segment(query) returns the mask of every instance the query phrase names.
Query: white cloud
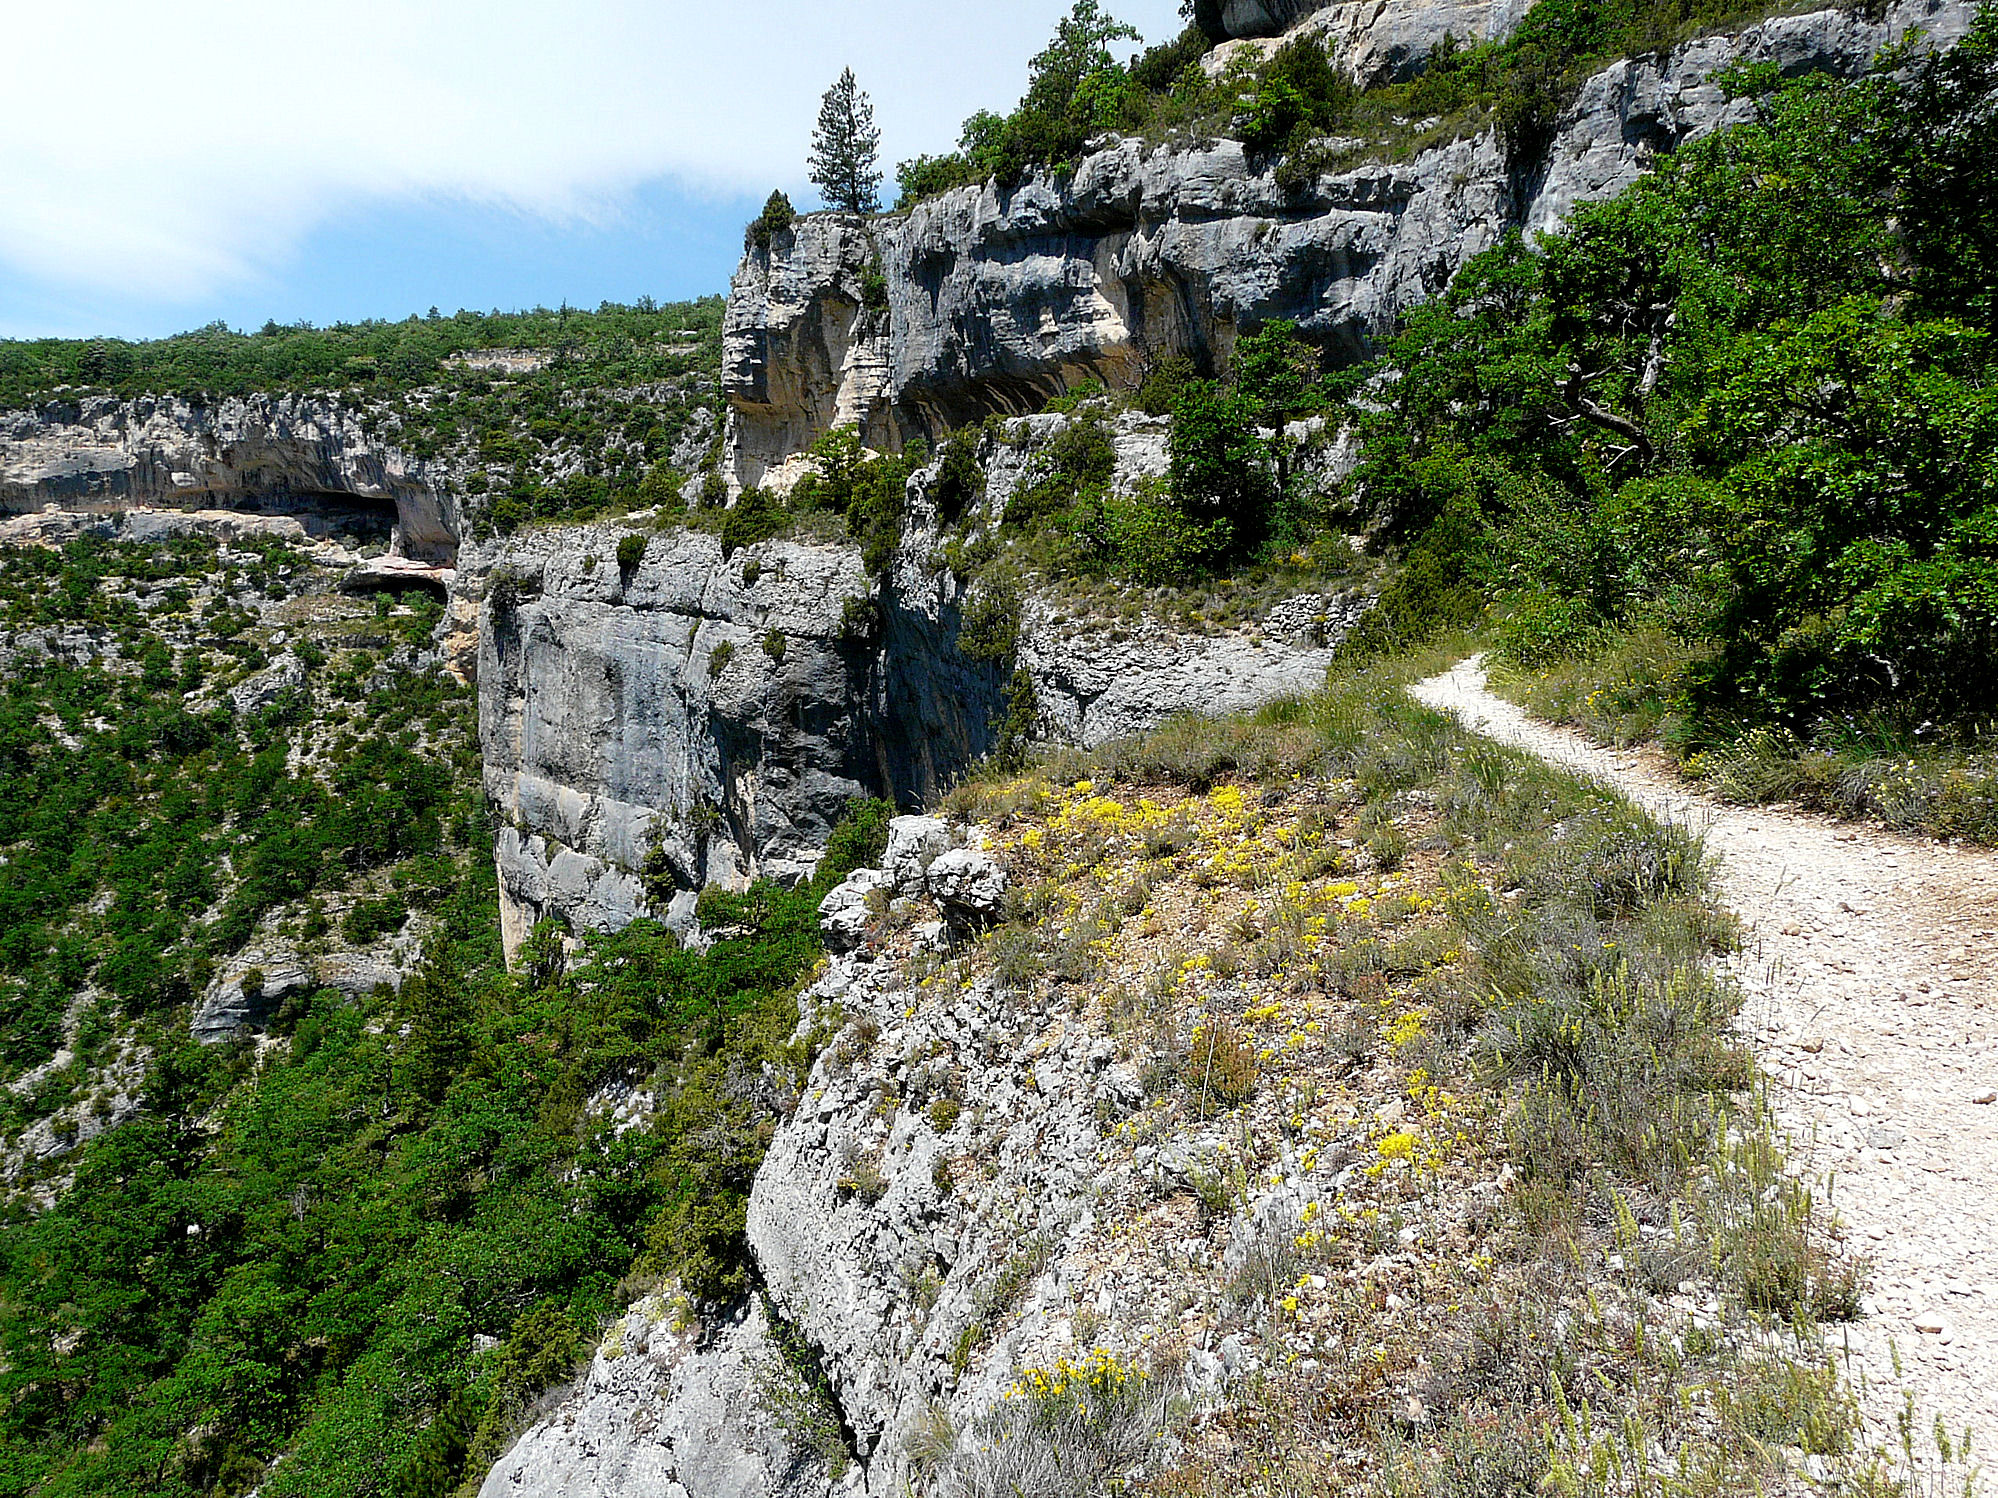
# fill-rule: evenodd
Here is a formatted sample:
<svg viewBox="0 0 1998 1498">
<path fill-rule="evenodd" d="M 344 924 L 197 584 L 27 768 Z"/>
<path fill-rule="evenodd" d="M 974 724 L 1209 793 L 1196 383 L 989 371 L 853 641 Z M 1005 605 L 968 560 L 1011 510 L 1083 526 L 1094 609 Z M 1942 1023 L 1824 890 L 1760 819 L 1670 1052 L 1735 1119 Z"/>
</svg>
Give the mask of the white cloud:
<svg viewBox="0 0 1998 1498">
<path fill-rule="evenodd" d="M 71 0 L 15 8 L 0 73 L 0 260 L 37 281 L 151 300 L 188 301 L 280 265 L 307 232 L 371 201 L 439 195 L 565 220 L 613 217 L 625 191 L 661 176 L 730 194 L 797 184 L 819 96 L 841 67 L 851 64 L 874 99 L 888 161 L 949 146 L 971 110 L 1009 105 L 1023 86 L 1026 60 L 1049 36 L 1066 0 L 795 0 L 700 5 L 688 0 L 287 0 Z M 1176 0 L 1115 0 L 1107 7 L 1158 40 L 1177 30 Z"/>
</svg>

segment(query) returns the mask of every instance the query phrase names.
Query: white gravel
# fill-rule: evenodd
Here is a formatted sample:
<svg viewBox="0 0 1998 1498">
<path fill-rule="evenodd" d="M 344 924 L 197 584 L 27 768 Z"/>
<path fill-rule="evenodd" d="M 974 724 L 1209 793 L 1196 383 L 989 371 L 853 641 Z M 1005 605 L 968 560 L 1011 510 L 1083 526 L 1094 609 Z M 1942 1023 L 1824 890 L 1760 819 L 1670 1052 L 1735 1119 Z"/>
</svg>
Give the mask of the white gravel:
<svg viewBox="0 0 1998 1498">
<path fill-rule="evenodd" d="M 1727 806 L 1690 789 L 1653 750 L 1606 750 L 1488 693 L 1475 657 L 1411 689 L 1423 703 L 1454 712 L 1467 728 L 1605 781 L 1656 816 L 1700 831 L 1719 868 L 1722 892 L 1749 929 L 1734 968 L 1751 998 L 1741 1023 L 1773 1084 L 1778 1117 L 1802 1169 L 1831 1178 L 1832 1197 L 1849 1241 L 1873 1263 L 1864 1320 L 1833 1330 L 1876 1436 L 1889 1429 L 1907 1390 L 1916 1396 L 1918 1431 L 1940 1413 L 1954 1430 L 1974 1426 L 1985 1449 L 1998 1437 L 1998 1101 L 1988 1101 L 1998 1089 L 1998 856 L 1792 810 Z"/>
</svg>

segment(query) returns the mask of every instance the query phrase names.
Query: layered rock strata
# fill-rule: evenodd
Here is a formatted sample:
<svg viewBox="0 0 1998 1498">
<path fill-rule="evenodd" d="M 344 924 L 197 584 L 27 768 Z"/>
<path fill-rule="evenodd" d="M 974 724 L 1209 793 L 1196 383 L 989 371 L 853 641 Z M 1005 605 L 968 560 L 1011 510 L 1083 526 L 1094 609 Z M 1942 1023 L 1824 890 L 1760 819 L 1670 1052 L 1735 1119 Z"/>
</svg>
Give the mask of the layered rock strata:
<svg viewBox="0 0 1998 1498">
<path fill-rule="evenodd" d="M 1751 103 L 1727 100 L 1713 75 L 1734 62 L 1772 61 L 1786 72 L 1860 73 L 1879 49 L 1919 27 L 1940 43 L 1962 36 L 1973 9 L 1963 0 L 1896 0 L 1879 19 L 1845 8 L 1785 16 L 1616 65 L 1591 78 L 1559 116 L 1544 159 L 1520 163 L 1489 133 L 1395 160 L 1365 161 L 1362 143 L 1343 143 L 1361 162 L 1299 181 L 1232 141 L 1156 145 L 1121 139 L 1089 154 L 1068 177 L 1036 176 L 1010 192 L 989 184 L 950 191 L 895 216 L 811 215 L 746 256 L 735 278 L 724 333 L 724 388 L 730 407 L 728 455 L 736 482 L 754 485 L 834 425 L 857 423 L 869 445 L 886 450 L 997 413 L 1026 413 L 1089 379 L 1129 388 L 1162 356 L 1185 353 L 1208 368 L 1225 363 L 1238 329 L 1287 318 L 1342 359 L 1359 359 L 1408 307 L 1439 292 L 1463 263 L 1514 228 L 1551 229 L 1579 203 L 1611 197 L 1635 180 L 1658 154 L 1748 115 Z M 1393 73 L 1420 38 L 1394 43 L 1337 6 L 1304 22 L 1321 30 L 1351 22 L 1353 67 Z M 878 274 L 887 301 L 866 294 Z M 1486 28 L 1510 24 L 1495 8 Z"/>
<path fill-rule="evenodd" d="M 413 461 L 369 435 L 355 410 L 325 397 L 258 395 L 201 405 L 182 398 L 117 399 L 106 395 L 48 402 L 33 409 L 0 412 L 0 512 L 114 514 L 137 510 L 227 510 L 294 517 L 313 538 L 342 534 L 384 537 L 391 554 L 442 567 L 455 557 L 459 524 L 454 501 Z"/>
<path fill-rule="evenodd" d="M 669 892 L 769 877 L 790 883 L 808 876 L 849 797 L 874 793 L 914 802 L 988 747 L 1001 684 L 994 669 L 955 652 L 956 597 L 945 578 L 908 577 L 878 588 L 851 547 L 773 541 L 728 554 L 717 537 L 696 531 L 660 534 L 629 570 L 616 560 L 623 528 L 589 527 L 526 535 L 502 547 L 484 578 L 479 676 L 486 789 L 501 818 L 497 852 L 510 948 L 539 916 L 558 913 L 584 929 L 617 928 L 643 913 L 663 914 Z"/>
</svg>

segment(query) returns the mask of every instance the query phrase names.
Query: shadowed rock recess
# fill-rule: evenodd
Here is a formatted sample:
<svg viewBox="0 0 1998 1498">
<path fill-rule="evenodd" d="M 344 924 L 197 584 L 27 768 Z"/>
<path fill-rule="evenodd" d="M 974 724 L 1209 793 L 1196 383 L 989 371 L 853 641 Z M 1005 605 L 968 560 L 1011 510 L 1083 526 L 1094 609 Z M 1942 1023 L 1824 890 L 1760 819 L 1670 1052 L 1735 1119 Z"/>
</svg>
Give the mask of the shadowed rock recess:
<svg viewBox="0 0 1998 1498">
<path fill-rule="evenodd" d="M 381 542 L 391 557 L 448 568 L 455 558 L 459 523 L 455 503 L 412 462 L 369 435 L 355 409 L 328 398 L 258 395 L 201 404 L 182 398 L 120 399 L 102 396 L 0 413 L 0 511 L 61 516 L 122 516 L 138 510 L 223 511 L 295 518 L 313 538 L 345 533 Z"/>
</svg>

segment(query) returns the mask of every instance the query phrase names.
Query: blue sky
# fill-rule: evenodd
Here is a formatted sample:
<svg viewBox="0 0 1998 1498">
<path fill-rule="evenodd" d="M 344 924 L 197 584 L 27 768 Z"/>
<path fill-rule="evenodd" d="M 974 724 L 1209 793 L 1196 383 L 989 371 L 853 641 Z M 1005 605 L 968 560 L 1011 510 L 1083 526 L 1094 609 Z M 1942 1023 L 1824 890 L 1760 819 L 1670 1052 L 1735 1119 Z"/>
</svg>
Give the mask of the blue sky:
<svg viewBox="0 0 1998 1498">
<path fill-rule="evenodd" d="M 1028 57 L 1046 40 L 1069 0 L 952 3 L 948 0 L 782 0 L 722 7 L 685 0 L 350 0 L 270 6 L 267 0 L 70 0 L 15 19 L 0 75 L 0 336 L 156 336 L 219 320 L 241 327 L 458 309 L 677 298 L 725 290 L 747 220 L 774 185 L 808 203 L 803 162 L 820 92 L 848 64 L 872 95 L 884 134 L 883 163 L 952 146 L 964 115 L 1018 98 Z M 1156 41 L 1177 33 L 1177 0 L 1110 0 L 1108 8 Z"/>
</svg>

